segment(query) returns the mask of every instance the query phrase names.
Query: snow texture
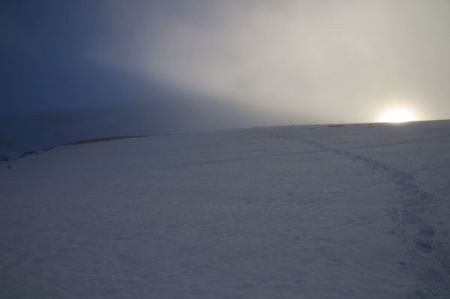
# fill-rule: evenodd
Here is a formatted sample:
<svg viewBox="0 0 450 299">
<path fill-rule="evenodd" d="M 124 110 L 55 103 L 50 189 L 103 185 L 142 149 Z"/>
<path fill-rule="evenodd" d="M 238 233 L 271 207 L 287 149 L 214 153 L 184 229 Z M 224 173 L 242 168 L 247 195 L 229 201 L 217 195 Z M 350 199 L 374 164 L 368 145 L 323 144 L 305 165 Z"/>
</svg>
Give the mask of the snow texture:
<svg viewBox="0 0 450 299">
<path fill-rule="evenodd" d="M 396 125 L 290 126 L 125 139 L 64 146 L 13 160 L 0 162 L 0 267 L 0 298 L 450 298 L 450 120 Z"/>
</svg>

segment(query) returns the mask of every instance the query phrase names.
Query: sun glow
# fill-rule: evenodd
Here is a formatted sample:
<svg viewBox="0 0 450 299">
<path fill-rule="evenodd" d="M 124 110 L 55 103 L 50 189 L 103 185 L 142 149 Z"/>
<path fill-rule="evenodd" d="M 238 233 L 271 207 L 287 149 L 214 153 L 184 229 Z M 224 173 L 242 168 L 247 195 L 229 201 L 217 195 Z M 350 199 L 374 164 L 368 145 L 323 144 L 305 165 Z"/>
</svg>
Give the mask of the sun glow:
<svg viewBox="0 0 450 299">
<path fill-rule="evenodd" d="M 391 123 L 401 123 L 413 121 L 419 120 L 418 119 L 415 112 L 411 109 L 404 107 L 394 107 L 396 108 L 391 108 L 385 111 L 379 116 L 378 121 L 378 122 Z"/>
</svg>

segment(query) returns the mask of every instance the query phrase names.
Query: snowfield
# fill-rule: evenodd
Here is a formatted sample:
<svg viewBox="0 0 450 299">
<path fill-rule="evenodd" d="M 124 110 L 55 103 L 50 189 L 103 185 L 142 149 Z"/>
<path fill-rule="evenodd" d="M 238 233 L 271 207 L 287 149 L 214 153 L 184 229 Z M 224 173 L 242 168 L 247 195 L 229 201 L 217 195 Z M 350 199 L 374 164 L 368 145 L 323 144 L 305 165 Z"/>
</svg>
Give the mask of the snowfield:
<svg viewBox="0 0 450 299">
<path fill-rule="evenodd" d="M 326 298 L 450 298 L 450 120 L 393 125 L 288 126 L 148 137 L 70 145 L 0 163 L 0 268 L 0 298 Z"/>
</svg>

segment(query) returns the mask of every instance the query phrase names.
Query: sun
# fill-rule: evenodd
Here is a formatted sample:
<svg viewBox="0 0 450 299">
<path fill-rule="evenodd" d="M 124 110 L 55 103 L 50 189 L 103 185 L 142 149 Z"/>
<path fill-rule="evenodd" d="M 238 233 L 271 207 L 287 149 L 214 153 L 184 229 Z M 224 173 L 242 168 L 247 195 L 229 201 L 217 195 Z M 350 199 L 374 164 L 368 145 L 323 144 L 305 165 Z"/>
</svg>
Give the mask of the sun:
<svg viewBox="0 0 450 299">
<path fill-rule="evenodd" d="M 378 122 L 389 123 L 401 123 L 414 121 L 418 120 L 416 113 L 411 109 L 406 107 L 396 107 L 388 109 L 381 114 L 378 119 Z"/>
</svg>

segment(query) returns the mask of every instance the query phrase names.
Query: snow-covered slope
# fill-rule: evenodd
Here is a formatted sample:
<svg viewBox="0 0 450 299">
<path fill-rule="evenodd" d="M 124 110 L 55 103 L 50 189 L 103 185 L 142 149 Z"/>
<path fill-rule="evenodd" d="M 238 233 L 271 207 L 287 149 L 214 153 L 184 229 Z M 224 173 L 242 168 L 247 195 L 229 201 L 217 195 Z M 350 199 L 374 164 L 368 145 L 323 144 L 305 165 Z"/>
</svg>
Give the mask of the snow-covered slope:
<svg viewBox="0 0 450 299">
<path fill-rule="evenodd" d="M 0 298 L 450 298 L 450 121 L 397 125 L 291 126 L 140 138 L 65 146 L 12 161 L 0 162 L 0 227 L 1 247 Z"/>
<path fill-rule="evenodd" d="M 5 116 L 0 114 L 0 156 L 13 156 L 29 151 L 34 151 L 79 140 L 114 136 L 135 135 L 148 135 L 185 132 L 199 130 L 206 128 L 210 129 L 229 129 L 233 128 L 259 125 L 263 123 L 273 123 L 268 116 L 261 111 L 255 111 L 247 108 L 226 103 L 202 100 L 184 99 L 164 99 L 126 105 L 73 110 L 38 112 Z M 309 120 L 305 116 L 304 121 Z"/>
</svg>

